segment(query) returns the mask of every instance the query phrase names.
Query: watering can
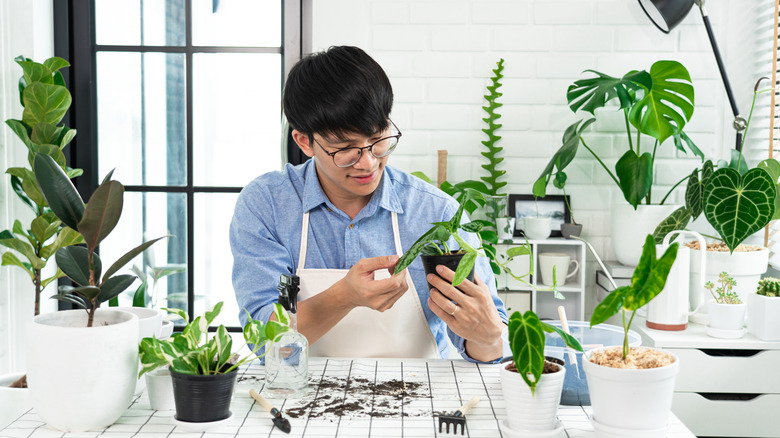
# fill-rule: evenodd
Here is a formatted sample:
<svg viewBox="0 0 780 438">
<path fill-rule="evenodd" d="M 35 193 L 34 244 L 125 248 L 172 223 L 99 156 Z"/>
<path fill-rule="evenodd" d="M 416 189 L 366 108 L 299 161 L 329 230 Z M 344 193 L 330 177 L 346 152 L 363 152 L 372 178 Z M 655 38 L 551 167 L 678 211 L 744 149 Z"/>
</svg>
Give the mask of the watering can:
<svg viewBox="0 0 780 438">
<path fill-rule="evenodd" d="M 705 302 L 704 291 L 706 264 L 706 251 L 701 251 L 703 255 L 700 260 L 699 281 L 695 282 L 691 280 L 690 275 L 691 248 L 681 244 L 678 250 L 677 256 L 669 273 L 664 289 L 648 304 L 646 324 L 649 328 L 660 330 L 673 331 L 686 330 L 688 323 L 688 317 L 697 313 Z M 696 238 L 701 248 L 706 248 L 706 243 L 700 234 L 692 231 L 682 230 L 676 230 L 667 234 L 662 244 L 656 246 L 657 253 L 661 254 L 669 247 L 670 241 L 675 235 L 687 234 Z M 692 302 L 697 303 L 694 309 L 690 311 L 691 293 L 693 293 L 695 298 Z M 690 288 L 695 286 L 695 290 L 691 291 Z"/>
</svg>

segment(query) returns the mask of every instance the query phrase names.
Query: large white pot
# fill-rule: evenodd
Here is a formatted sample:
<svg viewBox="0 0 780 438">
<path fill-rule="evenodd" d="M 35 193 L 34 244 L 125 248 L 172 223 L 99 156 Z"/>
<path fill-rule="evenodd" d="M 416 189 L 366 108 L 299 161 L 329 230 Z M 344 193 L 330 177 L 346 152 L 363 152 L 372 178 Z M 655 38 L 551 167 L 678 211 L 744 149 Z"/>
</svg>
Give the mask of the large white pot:
<svg viewBox="0 0 780 438">
<path fill-rule="evenodd" d="M 557 410 L 561 397 L 565 375 L 565 368 L 559 366 L 559 372 L 542 375 L 535 389 L 535 393 L 532 397 L 530 389 L 518 372 L 510 371 L 505 368 L 512 362 L 501 363 L 500 376 L 502 390 L 506 406 L 506 415 L 509 428 L 515 431 L 549 431 L 555 428 Z"/>
<path fill-rule="evenodd" d="M 612 429 L 624 431 L 624 436 L 637 436 L 641 433 L 643 437 L 649 431 L 658 431 L 658 438 L 665 437 L 673 396 L 675 379 L 679 370 L 679 359 L 674 354 L 674 363 L 664 367 L 651 369 L 619 369 L 594 364 L 589 360 L 594 352 L 607 348 L 622 348 L 620 347 L 605 347 L 589 351 L 584 355 L 583 366 L 587 379 L 593 413 L 593 421 Z M 636 347 L 642 349 L 648 347 Z"/>
<path fill-rule="evenodd" d="M 747 327 L 749 332 L 758 338 L 767 341 L 780 341 L 780 297 L 768 297 L 754 293 L 748 294 L 747 307 Z"/>
<path fill-rule="evenodd" d="M 647 235 L 653 233 L 660 222 L 681 206 L 679 205 L 639 205 L 636 210 L 629 204 L 620 202 L 612 204 L 611 213 L 611 235 L 612 245 L 617 261 L 627 266 L 634 266 L 638 264 Z"/>
<path fill-rule="evenodd" d="M 706 265 L 705 280 L 717 284 L 718 276 L 721 272 L 728 272 L 738 285 L 734 289 L 742 302 L 746 303 L 748 294 L 756 290 L 762 274 L 766 273 L 768 265 L 769 251 L 764 247 L 760 251 L 738 252 L 733 253 L 714 251 L 706 251 Z M 692 307 L 699 305 L 696 295 L 692 292 L 699 289 L 700 264 L 701 254 L 699 250 L 691 250 L 691 263 L 690 267 L 691 277 L 690 289 L 691 293 Z M 691 317 L 691 321 L 701 324 L 709 324 L 709 318 L 706 304 L 715 299 L 707 292 L 704 296 L 705 302 L 699 312 Z"/>
<path fill-rule="evenodd" d="M 78 432 L 101 429 L 114 423 L 130 405 L 136 383 L 138 368 L 138 340 L 139 332 L 138 317 L 133 314 L 116 310 L 98 309 L 92 327 L 87 327 L 87 313 L 83 310 L 63 311 L 39 315 L 32 320 L 27 345 L 28 384 L 34 410 L 49 426 L 67 432 Z"/>
</svg>

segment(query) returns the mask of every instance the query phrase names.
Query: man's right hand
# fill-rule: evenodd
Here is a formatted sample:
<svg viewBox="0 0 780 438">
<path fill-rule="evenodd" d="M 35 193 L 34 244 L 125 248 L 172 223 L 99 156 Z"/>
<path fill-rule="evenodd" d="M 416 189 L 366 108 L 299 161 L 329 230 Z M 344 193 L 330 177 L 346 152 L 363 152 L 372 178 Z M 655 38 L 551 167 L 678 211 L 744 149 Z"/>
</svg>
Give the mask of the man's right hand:
<svg viewBox="0 0 780 438">
<path fill-rule="evenodd" d="M 391 308 L 395 303 L 408 289 L 406 275 L 393 275 L 395 266 L 399 258 L 397 255 L 361 259 L 350 268 L 346 276 L 340 281 L 345 294 L 341 297 L 344 305 L 350 308 L 359 307 L 367 307 L 382 312 Z M 375 279 L 374 273 L 385 269 L 390 274 L 390 278 Z"/>
</svg>

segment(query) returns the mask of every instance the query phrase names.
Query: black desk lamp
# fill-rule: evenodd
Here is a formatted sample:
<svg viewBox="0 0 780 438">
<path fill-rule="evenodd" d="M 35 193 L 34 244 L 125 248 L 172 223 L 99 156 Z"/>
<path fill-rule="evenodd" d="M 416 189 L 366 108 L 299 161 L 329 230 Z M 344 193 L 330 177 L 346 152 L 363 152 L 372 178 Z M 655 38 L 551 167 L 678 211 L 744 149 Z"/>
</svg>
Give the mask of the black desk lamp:
<svg viewBox="0 0 780 438">
<path fill-rule="evenodd" d="M 740 115 L 722 59 L 715 39 L 707 12 L 704 6 L 705 0 L 638 0 L 641 7 L 656 27 L 665 33 L 668 33 L 683 20 L 695 3 L 699 7 L 716 60 L 734 116 L 733 126 L 736 131 L 736 150 L 741 150 L 743 132 L 746 128 L 747 121 Z"/>
</svg>

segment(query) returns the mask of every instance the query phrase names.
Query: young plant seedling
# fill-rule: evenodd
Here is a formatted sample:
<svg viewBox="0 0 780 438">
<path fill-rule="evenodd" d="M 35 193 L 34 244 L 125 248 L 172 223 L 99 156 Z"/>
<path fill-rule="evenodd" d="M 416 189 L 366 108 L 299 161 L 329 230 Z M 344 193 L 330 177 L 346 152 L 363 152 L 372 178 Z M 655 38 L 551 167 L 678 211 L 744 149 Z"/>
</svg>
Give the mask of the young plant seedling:
<svg viewBox="0 0 780 438">
<path fill-rule="evenodd" d="M 671 244 L 660 258 L 656 260 L 656 246 L 652 235 L 647 235 L 640 260 L 631 278 L 631 285 L 617 288 L 595 307 L 590 323 L 590 328 L 604 322 L 621 310 L 624 333 L 622 355 L 624 362 L 629 354 L 628 332 L 637 310 L 647 304 L 663 290 L 670 270 L 676 258 L 679 245 L 677 242 Z M 626 321 L 626 312 L 630 312 L 630 318 Z"/>
<path fill-rule="evenodd" d="M 736 285 L 736 281 L 724 271 L 719 274 L 718 279 L 719 286 L 715 289 L 715 285 L 711 282 L 706 282 L 704 287 L 711 293 L 717 303 L 724 304 L 743 304 L 736 292 L 732 290 Z"/>
</svg>

